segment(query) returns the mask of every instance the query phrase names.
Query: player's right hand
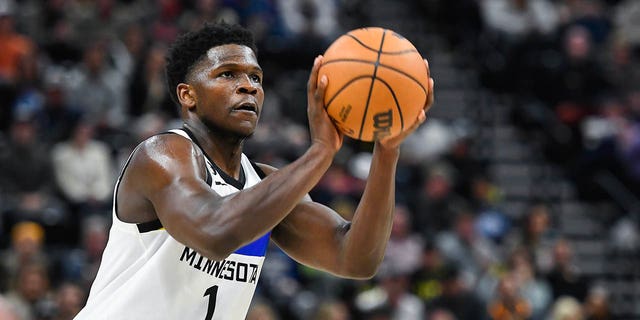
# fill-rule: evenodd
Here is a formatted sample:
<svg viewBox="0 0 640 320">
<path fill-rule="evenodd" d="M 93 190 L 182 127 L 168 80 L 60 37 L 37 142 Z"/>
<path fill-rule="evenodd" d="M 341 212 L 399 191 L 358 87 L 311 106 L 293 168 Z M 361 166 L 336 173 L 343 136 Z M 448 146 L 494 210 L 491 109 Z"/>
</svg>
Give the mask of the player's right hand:
<svg viewBox="0 0 640 320">
<path fill-rule="evenodd" d="M 399 134 L 395 136 L 390 137 L 386 137 L 378 141 L 382 146 L 389 148 L 398 148 L 403 141 L 416 130 L 421 125 L 425 122 L 426 118 L 426 114 L 433 105 L 435 99 L 434 90 L 434 81 L 431 76 L 428 61 L 424 58 L 424 62 L 426 66 L 427 74 L 428 79 L 429 79 L 427 92 L 428 92 L 423 110 L 419 113 L 418 117 L 415 121 L 410 127 Z"/>
<path fill-rule="evenodd" d="M 310 131 L 312 144 L 320 144 L 328 148 L 335 153 L 341 148 L 343 140 L 343 135 L 336 127 L 326 111 L 324 104 L 324 98 L 325 92 L 328 82 L 328 78 L 324 75 L 318 82 L 319 71 L 323 58 L 320 54 L 314 61 L 313 67 L 307 85 L 307 91 L 308 105 L 307 110 L 309 121 Z"/>
</svg>

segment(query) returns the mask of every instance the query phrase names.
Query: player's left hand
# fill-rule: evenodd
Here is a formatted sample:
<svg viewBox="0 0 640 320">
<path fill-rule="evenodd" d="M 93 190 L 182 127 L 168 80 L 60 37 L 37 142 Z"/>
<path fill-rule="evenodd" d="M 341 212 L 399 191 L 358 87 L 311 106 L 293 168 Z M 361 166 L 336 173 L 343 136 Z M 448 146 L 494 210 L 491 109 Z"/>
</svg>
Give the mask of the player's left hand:
<svg viewBox="0 0 640 320">
<path fill-rule="evenodd" d="M 430 71 L 428 61 L 424 59 L 429 80 L 428 85 L 427 96 L 423 110 L 419 113 L 418 117 L 414 123 L 408 128 L 397 135 L 383 138 L 377 141 L 379 144 L 386 148 L 396 148 L 400 146 L 404 139 L 414 132 L 426 119 L 426 114 L 433 104 L 435 99 L 434 96 L 434 81 L 430 75 Z"/>
</svg>

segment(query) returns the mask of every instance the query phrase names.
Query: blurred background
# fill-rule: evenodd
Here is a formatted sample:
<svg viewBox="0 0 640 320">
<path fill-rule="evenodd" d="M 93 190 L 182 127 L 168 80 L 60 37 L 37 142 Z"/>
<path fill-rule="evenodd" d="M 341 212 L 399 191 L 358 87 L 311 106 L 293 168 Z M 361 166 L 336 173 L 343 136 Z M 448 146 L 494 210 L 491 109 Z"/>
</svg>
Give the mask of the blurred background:
<svg viewBox="0 0 640 320">
<path fill-rule="evenodd" d="M 397 206 L 391 238 L 379 274 L 370 281 L 346 281 L 297 265 L 276 247 L 270 247 L 249 319 L 441 319 L 640 319 L 640 0 L 211 0 L 0 0 L 0 319 L 71 319 L 82 307 L 98 267 L 111 223 L 112 188 L 123 162 L 135 146 L 148 136 L 180 125 L 176 107 L 169 99 L 163 74 L 165 49 L 178 35 L 215 19 L 239 23 L 253 30 L 259 47 L 259 60 L 265 72 L 265 106 L 256 134 L 246 142 L 245 152 L 255 160 L 280 167 L 299 157 L 308 146 L 305 86 L 313 58 L 344 32 L 363 26 L 378 26 L 393 29 L 410 40 L 428 61 L 436 84 L 436 101 L 425 124 L 403 145 L 397 175 Z M 348 140 L 312 196 L 350 219 L 361 194 L 370 162 L 371 144 Z"/>
</svg>

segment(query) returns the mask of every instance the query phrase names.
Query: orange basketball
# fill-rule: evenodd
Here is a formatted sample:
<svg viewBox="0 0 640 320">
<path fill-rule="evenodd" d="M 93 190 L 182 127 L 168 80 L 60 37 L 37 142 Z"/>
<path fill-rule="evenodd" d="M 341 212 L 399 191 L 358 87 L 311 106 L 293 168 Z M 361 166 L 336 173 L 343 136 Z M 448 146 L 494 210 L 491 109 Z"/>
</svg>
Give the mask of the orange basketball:
<svg viewBox="0 0 640 320">
<path fill-rule="evenodd" d="M 319 80 L 325 74 L 329 79 L 324 98 L 324 102 L 328 113 L 338 128 L 349 137 L 364 141 L 374 141 L 382 137 L 397 135 L 414 123 L 426 102 L 428 86 L 428 78 L 425 64 L 422 57 L 412 43 L 394 31 L 376 27 L 370 27 L 353 30 L 341 36 L 331 44 L 324 54 L 324 59 L 319 71 Z"/>
</svg>

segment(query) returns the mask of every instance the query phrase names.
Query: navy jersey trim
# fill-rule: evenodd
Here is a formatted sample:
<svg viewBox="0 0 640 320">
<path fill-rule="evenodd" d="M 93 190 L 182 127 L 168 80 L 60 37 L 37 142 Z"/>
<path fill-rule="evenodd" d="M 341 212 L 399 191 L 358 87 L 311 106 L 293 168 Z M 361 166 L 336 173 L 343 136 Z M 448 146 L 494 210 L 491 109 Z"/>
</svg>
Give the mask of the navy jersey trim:
<svg viewBox="0 0 640 320">
<path fill-rule="evenodd" d="M 236 179 L 229 175 L 218 167 L 215 162 L 211 159 L 209 157 L 204 150 L 192 132 L 188 128 L 184 127 L 180 129 L 182 129 L 201 150 L 205 157 L 211 165 L 215 172 L 219 174 L 226 183 L 231 185 L 235 187 L 239 190 L 243 189 L 246 182 L 246 178 L 244 170 L 241 166 L 240 170 L 239 179 Z"/>
<path fill-rule="evenodd" d="M 250 162 L 252 166 L 260 178 L 260 179 L 264 179 L 266 176 L 265 172 L 253 161 L 249 159 Z"/>
<path fill-rule="evenodd" d="M 259 256 L 257 257 L 265 256 L 268 245 L 270 238 L 271 232 L 269 232 L 264 235 L 258 239 L 236 250 L 234 253 L 242 255 L 251 256 Z"/>
<path fill-rule="evenodd" d="M 159 219 L 158 219 L 147 222 L 141 223 L 136 224 L 137 227 L 140 233 L 145 233 L 157 230 L 163 229 L 163 225 Z"/>
</svg>

